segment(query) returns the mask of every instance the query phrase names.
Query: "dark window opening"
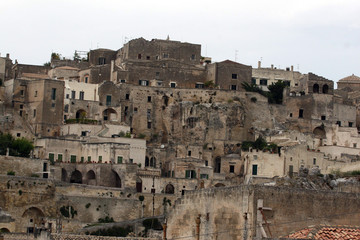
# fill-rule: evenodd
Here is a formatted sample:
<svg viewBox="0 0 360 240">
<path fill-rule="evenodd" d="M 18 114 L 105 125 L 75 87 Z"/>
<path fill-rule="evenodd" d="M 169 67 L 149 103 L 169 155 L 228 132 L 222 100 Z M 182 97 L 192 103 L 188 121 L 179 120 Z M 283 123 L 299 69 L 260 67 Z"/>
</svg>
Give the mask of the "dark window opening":
<svg viewBox="0 0 360 240">
<path fill-rule="evenodd" d="M 326 116 L 322 115 L 321 118 L 321 120 L 326 120 Z"/>
<path fill-rule="evenodd" d="M 258 171 L 258 165 L 252 165 L 252 175 L 257 175 Z"/>
<path fill-rule="evenodd" d="M 76 93 L 76 91 L 72 91 L 71 94 L 71 98 L 74 99 L 75 99 Z"/>
<path fill-rule="evenodd" d="M 349 122 L 348 126 L 351 127 L 353 127 L 353 122 Z"/>
<path fill-rule="evenodd" d="M 34 109 L 33 112 L 33 117 L 36 117 L 36 109 Z"/>
<path fill-rule="evenodd" d="M 339 126 L 341 126 L 341 121 L 337 121 L 336 124 Z"/>
<path fill-rule="evenodd" d="M 147 99 L 148 102 L 151 102 L 151 96 L 148 96 Z"/>
<path fill-rule="evenodd" d="M 104 57 L 100 57 L 98 60 L 99 65 L 103 65 L 106 64 L 106 59 Z"/>
<path fill-rule="evenodd" d="M 290 113 L 290 117 L 294 116 L 292 115 L 294 114 Z"/>
<path fill-rule="evenodd" d="M 191 156 L 191 151 L 188 151 L 188 156 Z"/>
<path fill-rule="evenodd" d="M 20 110 L 19 113 L 19 114 L 22 118 L 23 115 L 23 112 L 24 111 Z"/>
<path fill-rule="evenodd" d="M 88 77 L 85 77 L 85 83 L 88 83 Z"/>
<path fill-rule="evenodd" d="M 186 170 L 185 174 L 185 178 L 189 178 L 192 179 L 196 178 L 196 171 L 194 170 Z"/>
<path fill-rule="evenodd" d="M 144 86 L 149 86 L 149 81 L 147 80 L 139 80 L 139 85 Z"/>
<path fill-rule="evenodd" d="M 195 88 L 199 88 L 200 89 L 204 88 L 204 84 L 200 83 L 202 84 L 198 83 L 200 84 L 195 84 Z"/>
<path fill-rule="evenodd" d="M 328 94 L 329 88 L 327 84 L 326 84 L 324 85 L 323 86 L 322 91 L 324 94 Z"/>
<path fill-rule="evenodd" d="M 35 93 L 34 97 L 37 97 L 38 91 L 35 91 Z"/>
<path fill-rule="evenodd" d="M 163 54 L 163 58 L 169 58 L 169 54 L 165 53 Z"/>
<path fill-rule="evenodd" d="M 238 77 L 238 75 L 236 74 L 232 74 L 232 79 L 237 79 Z"/>
<path fill-rule="evenodd" d="M 235 166 L 234 165 L 230 165 L 229 173 L 230 171 L 230 173 L 234 173 Z"/>
<path fill-rule="evenodd" d="M 125 96 L 125 99 L 128 100 L 129 100 L 130 94 L 127 93 Z"/>
<path fill-rule="evenodd" d="M 251 84 L 255 85 L 256 83 L 256 78 L 252 78 L 251 80 Z"/>
<path fill-rule="evenodd" d="M 134 113 L 137 113 L 138 109 L 136 106 L 134 109 Z"/>
<path fill-rule="evenodd" d="M 56 88 L 52 88 L 51 97 L 52 100 L 55 100 L 56 98 Z"/>
<path fill-rule="evenodd" d="M 146 56 L 146 59 L 149 60 L 150 60 L 150 56 Z"/>
<path fill-rule="evenodd" d="M 237 85 L 231 85 L 231 90 L 237 90 Z"/>
<path fill-rule="evenodd" d="M 316 165 L 316 158 L 313 158 L 313 165 Z"/>
<path fill-rule="evenodd" d="M 176 83 L 170 83 L 170 87 L 173 88 L 177 87 L 176 86 Z"/>
<path fill-rule="evenodd" d="M 24 96 L 24 90 L 20 90 L 20 95 L 23 96 Z"/>
<path fill-rule="evenodd" d="M 318 84 L 314 84 L 313 87 L 313 93 L 319 93 L 319 85 Z"/>
<path fill-rule="evenodd" d="M 80 100 L 84 100 L 84 92 L 82 91 L 80 91 L 79 98 Z"/>
<path fill-rule="evenodd" d="M 268 82 L 268 80 L 266 79 L 260 79 L 260 85 L 267 86 Z"/>
<path fill-rule="evenodd" d="M 303 114 L 304 110 L 303 109 L 299 109 L 299 118 L 303 118 Z"/>
<path fill-rule="evenodd" d="M 127 81 L 125 79 L 121 79 L 120 82 L 121 83 L 125 83 Z"/>
<path fill-rule="evenodd" d="M 195 60 L 195 54 L 192 54 L 191 56 L 191 60 Z"/>
<path fill-rule="evenodd" d="M 111 106 L 111 95 L 107 95 L 106 98 L 106 106 Z"/>
<path fill-rule="evenodd" d="M 147 128 L 150 129 L 151 129 L 151 122 L 147 122 Z"/>
<path fill-rule="evenodd" d="M 87 135 L 87 131 L 82 131 L 81 133 L 81 137 L 82 135 L 83 137 Z"/>
<path fill-rule="evenodd" d="M 142 55 L 141 57 L 141 54 L 138 54 L 138 59 L 141 59 Z"/>
</svg>

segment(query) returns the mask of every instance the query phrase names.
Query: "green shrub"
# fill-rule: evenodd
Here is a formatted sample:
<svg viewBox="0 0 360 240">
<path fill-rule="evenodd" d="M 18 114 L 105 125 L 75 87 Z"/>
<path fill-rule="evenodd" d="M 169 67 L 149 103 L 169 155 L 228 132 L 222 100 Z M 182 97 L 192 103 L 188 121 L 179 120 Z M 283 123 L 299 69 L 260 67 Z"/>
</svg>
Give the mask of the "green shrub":
<svg viewBox="0 0 360 240">
<path fill-rule="evenodd" d="M 11 170 L 7 172 L 7 176 L 8 175 L 14 176 L 15 174 L 15 172 Z"/>
<path fill-rule="evenodd" d="M 91 232 L 90 235 L 101 236 L 109 236 L 124 237 L 128 236 L 129 233 L 133 232 L 133 228 L 130 226 L 125 227 L 127 228 L 119 227 L 114 227 L 106 229 L 100 229 L 94 232 Z"/>
<path fill-rule="evenodd" d="M 91 203 L 88 203 L 84 206 L 87 208 L 89 208 L 91 205 Z"/>
<path fill-rule="evenodd" d="M 63 216 L 67 218 L 74 218 L 75 215 L 77 215 L 77 211 L 71 206 L 63 206 L 60 208 L 60 212 L 62 215 Z M 70 212 L 70 216 L 69 214 Z"/>
<path fill-rule="evenodd" d="M 99 218 L 98 221 L 100 223 L 109 223 L 114 222 L 114 219 L 111 217 L 110 219 L 109 216 L 104 217 L 106 218 Z"/>
<path fill-rule="evenodd" d="M 31 177 L 37 178 L 41 177 L 37 174 L 33 173 L 32 175 L 31 173 Z"/>
</svg>

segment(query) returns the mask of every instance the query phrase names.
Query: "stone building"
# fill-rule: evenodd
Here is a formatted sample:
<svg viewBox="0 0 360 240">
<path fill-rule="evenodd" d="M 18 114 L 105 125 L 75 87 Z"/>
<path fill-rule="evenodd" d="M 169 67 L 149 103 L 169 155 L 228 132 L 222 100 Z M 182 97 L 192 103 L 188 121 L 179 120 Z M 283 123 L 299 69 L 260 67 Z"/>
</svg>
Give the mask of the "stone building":
<svg viewBox="0 0 360 240">
<path fill-rule="evenodd" d="M 6 57 L 1 57 L 1 54 L 0 57 L 0 79 L 1 83 L 0 86 L 2 86 L 4 82 L 5 81 L 11 79 L 12 73 L 12 61 L 10 58 L 10 54 L 6 54 Z"/>
<path fill-rule="evenodd" d="M 353 74 L 352 75 L 345 77 L 339 80 L 338 80 L 337 84 L 337 88 L 340 89 L 344 90 L 349 92 L 356 91 L 360 90 L 360 77 L 357 76 Z"/>
</svg>

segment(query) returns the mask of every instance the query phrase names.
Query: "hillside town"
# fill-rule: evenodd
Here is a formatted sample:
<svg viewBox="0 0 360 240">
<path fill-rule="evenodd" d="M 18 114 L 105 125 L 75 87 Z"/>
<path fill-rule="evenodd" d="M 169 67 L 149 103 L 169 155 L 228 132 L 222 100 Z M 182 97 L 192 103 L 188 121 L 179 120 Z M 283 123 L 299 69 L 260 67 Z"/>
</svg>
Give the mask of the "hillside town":
<svg viewBox="0 0 360 240">
<path fill-rule="evenodd" d="M 0 57 L 0 239 L 48 239 L 61 240 L 94 239 L 173 240 L 178 239 L 201 240 L 302 239 L 360 239 L 360 77 L 351 73 L 341 79 L 328 79 L 315 73 L 303 73 L 295 70 L 293 64 L 281 70 L 273 65 L 263 66 L 261 60 L 255 67 L 228 60 L 213 62 L 211 56 L 203 56 L 202 45 L 171 40 L 168 36 L 166 40 L 138 38 L 128 41 L 118 50 L 100 48 L 88 51 L 75 51 L 72 59 L 62 57 L 61 53 L 49 53 L 50 61 L 41 66 L 20 63 L 8 54 Z"/>
</svg>

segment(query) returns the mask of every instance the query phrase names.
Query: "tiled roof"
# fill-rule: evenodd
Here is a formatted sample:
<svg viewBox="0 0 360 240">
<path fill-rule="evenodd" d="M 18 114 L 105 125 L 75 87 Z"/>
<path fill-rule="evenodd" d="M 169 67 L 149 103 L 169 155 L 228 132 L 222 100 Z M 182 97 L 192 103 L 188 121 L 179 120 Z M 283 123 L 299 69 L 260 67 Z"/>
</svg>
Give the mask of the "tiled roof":
<svg viewBox="0 0 360 240">
<path fill-rule="evenodd" d="M 289 235 L 285 238 L 298 239 L 306 239 L 327 240 L 353 240 L 360 239 L 360 228 L 356 227 L 344 227 L 339 226 L 335 227 L 314 227 L 306 228 L 304 229 Z"/>
<path fill-rule="evenodd" d="M 357 76 L 353 74 L 349 76 L 341 79 L 340 78 L 339 82 L 360 82 L 360 77 Z"/>
</svg>

